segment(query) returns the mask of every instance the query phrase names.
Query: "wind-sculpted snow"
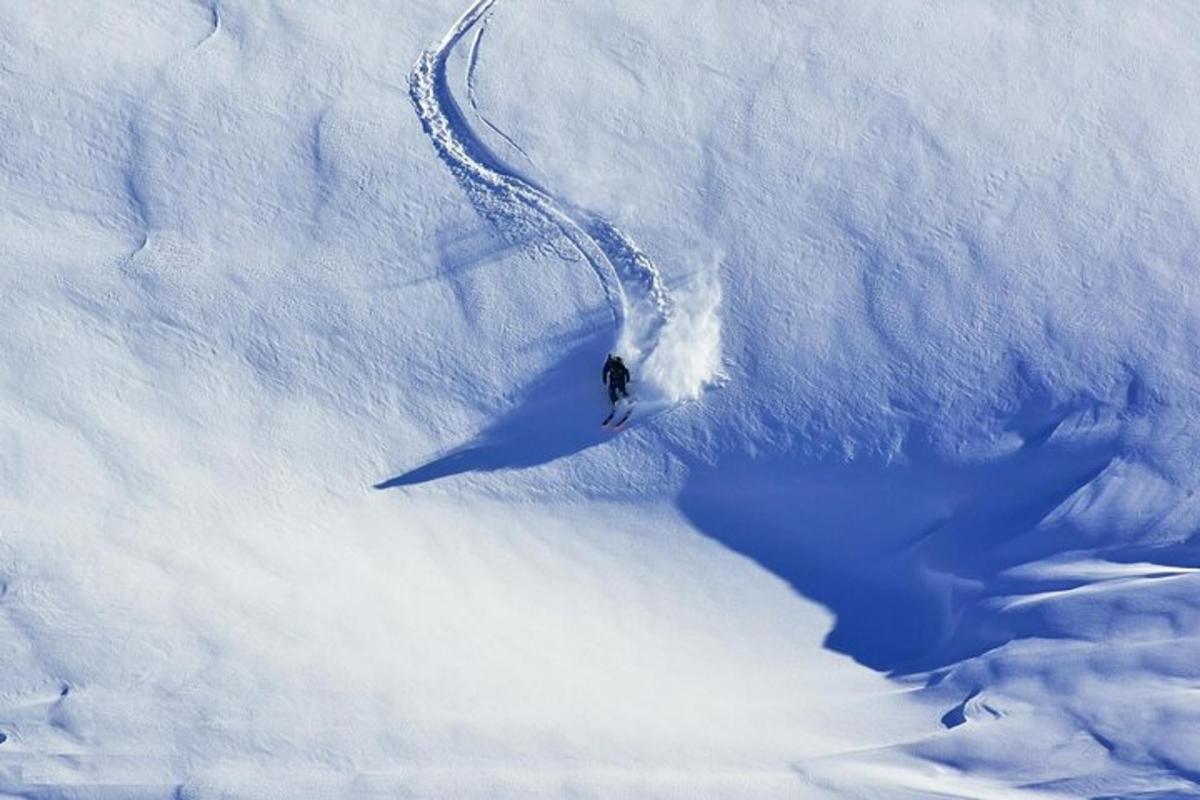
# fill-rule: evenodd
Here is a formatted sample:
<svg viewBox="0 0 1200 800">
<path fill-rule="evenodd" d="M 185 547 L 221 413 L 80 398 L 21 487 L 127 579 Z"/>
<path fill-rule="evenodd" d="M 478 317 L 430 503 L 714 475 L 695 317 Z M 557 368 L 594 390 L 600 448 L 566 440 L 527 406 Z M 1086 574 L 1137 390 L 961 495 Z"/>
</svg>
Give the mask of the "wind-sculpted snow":
<svg viewBox="0 0 1200 800">
<path fill-rule="evenodd" d="M 410 75 L 410 92 L 423 127 L 479 213 L 514 241 L 538 241 L 561 253 L 569 250 L 588 264 L 601 285 L 612 310 L 615 332 L 612 350 L 624 355 L 643 379 L 639 394 L 649 402 L 671 403 L 697 395 L 719 370 L 719 323 L 715 314 L 720 292 L 710 287 L 701 298 L 691 298 L 684 308 L 700 307 L 700 318 L 677 319 L 677 309 L 655 262 L 624 232 L 601 215 L 572 206 L 506 163 L 474 132 L 453 96 L 447 73 L 448 58 L 453 48 L 491 13 L 498 0 L 480 0 L 471 6 L 438 43 L 420 55 Z M 473 109 L 476 105 L 472 86 L 481 28 L 471 48 L 466 87 Z M 512 148 L 525 155 L 513 139 L 485 118 L 480 118 Z M 704 338 L 682 343 L 679 337 L 693 335 L 702 329 Z"/>
<path fill-rule="evenodd" d="M 397 85 L 397 53 L 407 68 L 469 0 L 242 3 L 223 0 L 0 2 L 0 795 L 33 798 L 540 798 L 881 798 L 1190 797 L 1200 784 L 1200 315 L 1197 126 L 1200 23 L 1191 0 L 1153 3 L 989 0 L 958 4 L 659 0 L 478 1 Z M 616 437 L 596 424 L 605 412 L 598 366 L 607 347 L 636 355 L 637 388 L 673 410 Z M 729 385 L 686 404 L 724 368 Z"/>
</svg>

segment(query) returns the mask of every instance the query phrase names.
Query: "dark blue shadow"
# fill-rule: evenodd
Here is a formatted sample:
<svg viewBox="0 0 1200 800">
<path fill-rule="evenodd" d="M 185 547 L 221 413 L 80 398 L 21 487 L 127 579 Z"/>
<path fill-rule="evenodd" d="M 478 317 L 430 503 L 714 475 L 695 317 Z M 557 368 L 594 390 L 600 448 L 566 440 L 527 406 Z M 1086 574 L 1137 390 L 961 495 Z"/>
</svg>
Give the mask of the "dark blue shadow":
<svg viewBox="0 0 1200 800">
<path fill-rule="evenodd" d="M 701 531 L 781 577 L 801 594 L 829 608 L 837 619 L 824 644 L 874 669 L 895 674 L 926 672 L 986 651 L 1017 637 L 1048 635 L 1043 620 L 997 615 L 986 601 L 991 597 L 1055 588 L 1005 576 L 1010 567 L 1089 545 L 1084 535 L 1067 527 L 1038 527 L 1050 512 L 1100 473 L 1120 448 L 1114 439 L 1070 446 L 1050 440 L 1050 433 L 1030 425 L 1026 448 L 983 465 L 951 463 L 936 454 L 916 429 L 902 459 L 891 462 L 824 463 L 801 454 L 753 458 L 741 454 L 715 464 L 691 463 L 691 475 L 679 498 L 680 509 Z M 1055 409 L 1050 428 L 1068 412 Z"/>
<path fill-rule="evenodd" d="M 484 472 L 532 467 L 580 452 L 612 437 L 598 425 L 607 407 L 600 373 L 609 342 L 606 335 L 593 335 L 573 349 L 529 386 L 517 406 L 484 431 L 473 441 L 434 460 L 375 485 L 376 490 L 419 484 L 467 472 Z"/>
</svg>

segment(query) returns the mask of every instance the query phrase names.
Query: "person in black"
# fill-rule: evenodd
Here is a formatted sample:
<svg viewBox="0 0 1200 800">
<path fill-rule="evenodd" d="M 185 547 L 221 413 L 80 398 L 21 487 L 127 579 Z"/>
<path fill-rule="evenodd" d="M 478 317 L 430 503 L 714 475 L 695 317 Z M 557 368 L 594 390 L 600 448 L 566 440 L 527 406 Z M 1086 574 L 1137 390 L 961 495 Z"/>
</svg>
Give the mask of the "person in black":
<svg viewBox="0 0 1200 800">
<path fill-rule="evenodd" d="M 620 357 L 609 354 L 604 365 L 602 373 L 602 381 L 607 385 L 610 401 L 615 405 L 621 397 L 628 397 L 627 384 L 631 378 L 629 371 Z"/>
</svg>

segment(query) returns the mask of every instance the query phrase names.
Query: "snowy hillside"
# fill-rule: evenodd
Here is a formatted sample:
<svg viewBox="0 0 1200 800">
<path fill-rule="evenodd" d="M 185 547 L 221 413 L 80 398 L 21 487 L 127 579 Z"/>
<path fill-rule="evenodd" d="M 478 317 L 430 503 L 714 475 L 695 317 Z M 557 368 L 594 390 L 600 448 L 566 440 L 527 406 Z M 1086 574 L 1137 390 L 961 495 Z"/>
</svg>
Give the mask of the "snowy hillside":
<svg viewBox="0 0 1200 800">
<path fill-rule="evenodd" d="M 833 798 L 1200 797 L 1200 144 L 1200 15 L 1190 2 L 800 2 L 511 0 L 325 3 L 0 1 L 0 796 L 110 798 L 426 797 Z M 631 362 L 637 405 L 625 430 L 605 431 L 601 362 L 615 349 Z"/>
</svg>

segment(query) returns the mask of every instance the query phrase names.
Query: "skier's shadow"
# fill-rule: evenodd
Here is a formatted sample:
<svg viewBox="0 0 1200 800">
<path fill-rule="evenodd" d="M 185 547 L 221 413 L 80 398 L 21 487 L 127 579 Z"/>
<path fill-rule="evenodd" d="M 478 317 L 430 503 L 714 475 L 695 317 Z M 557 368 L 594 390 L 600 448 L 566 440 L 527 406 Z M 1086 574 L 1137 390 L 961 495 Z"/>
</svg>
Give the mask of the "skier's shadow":
<svg viewBox="0 0 1200 800">
<path fill-rule="evenodd" d="M 550 462 L 596 445 L 609 435 L 597 424 L 605 404 L 601 399 L 600 370 L 606 351 L 603 337 L 591 337 L 531 383 L 518 405 L 484 431 L 471 442 L 425 464 L 376 484 L 373 488 L 381 490 L 420 484 L 463 473 L 526 468 Z"/>
</svg>

